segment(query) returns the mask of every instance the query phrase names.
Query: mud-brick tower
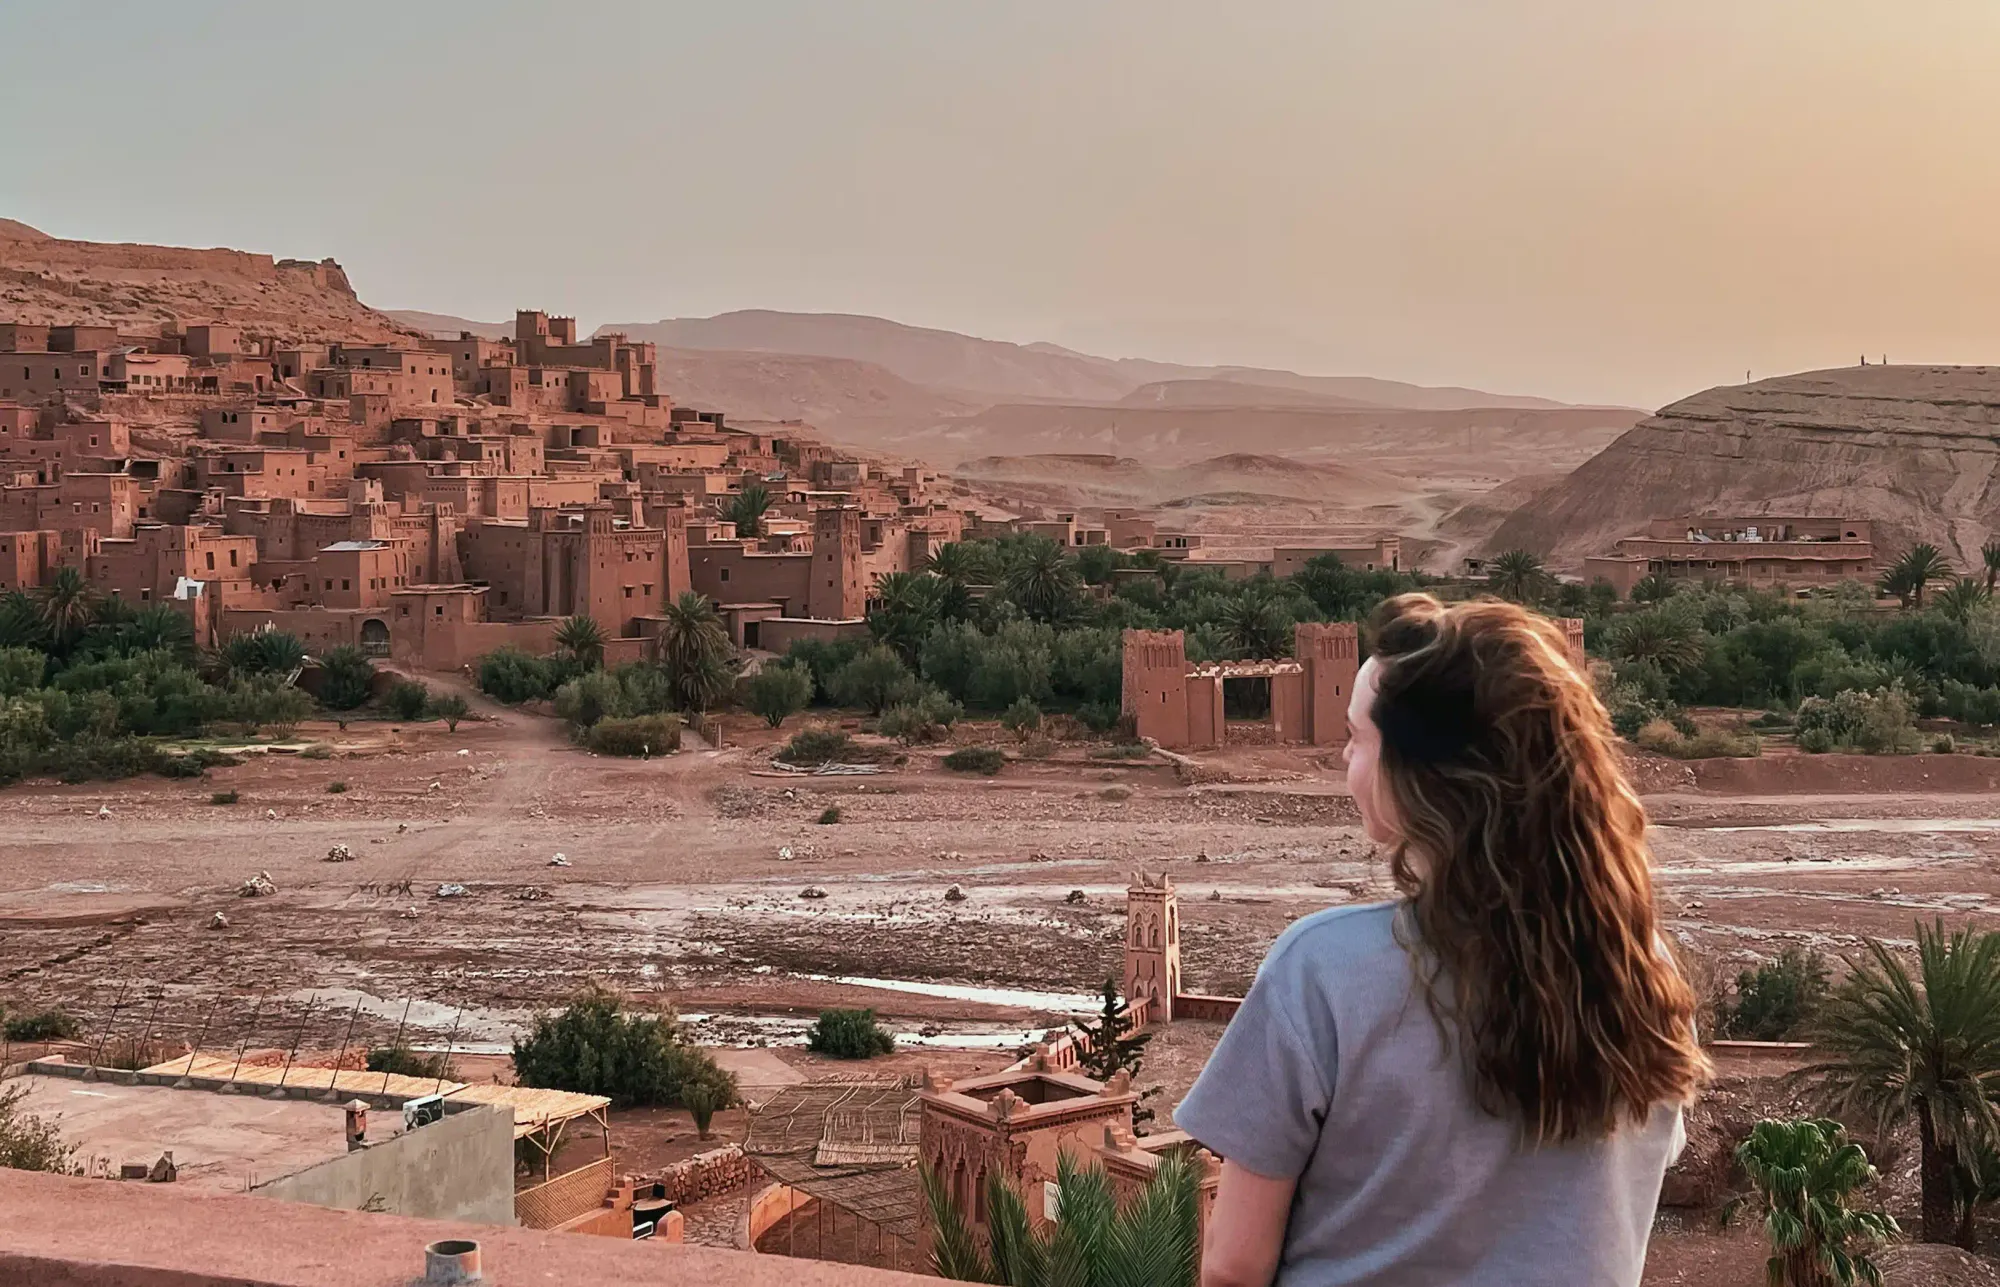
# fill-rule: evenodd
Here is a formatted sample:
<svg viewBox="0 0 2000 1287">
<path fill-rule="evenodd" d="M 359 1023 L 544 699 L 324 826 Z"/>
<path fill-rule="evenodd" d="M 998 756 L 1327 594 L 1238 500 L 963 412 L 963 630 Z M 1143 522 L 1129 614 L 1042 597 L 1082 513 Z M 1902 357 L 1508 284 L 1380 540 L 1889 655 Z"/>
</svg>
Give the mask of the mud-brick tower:
<svg viewBox="0 0 2000 1287">
<path fill-rule="evenodd" d="M 1575 618 L 1560 618 L 1557 623 L 1564 635 L 1567 655 L 1572 665 L 1587 676 L 1589 672 L 1589 668 L 1584 639 L 1584 620 Z"/>
<path fill-rule="evenodd" d="M 1353 623 L 1301 623 L 1295 627 L 1294 655 L 1304 668 L 1304 717 L 1301 740 L 1315 746 L 1343 746 L 1348 740 L 1347 710 L 1359 669 L 1357 628 Z"/>
<path fill-rule="evenodd" d="M 1188 699 L 1188 673 L 1183 632 L 1128 629 L 1122 633 L 1122 714 L 1134 719 L 1137 735 L 1170 749 L 1187 747 L 1190 742 Z"/>
<path fill-rule="evenodd" d="M 1163 873 L 1157 880 L 1135 872 L 1128 893 L 1123 994 L 1129 1007 L 1149 1006 L 1145 1021 L 1153 1023 L 1171 1022 L 1175 998 L 1182 988 L 1177 895 L 1170 877 Z"/>
</svg>

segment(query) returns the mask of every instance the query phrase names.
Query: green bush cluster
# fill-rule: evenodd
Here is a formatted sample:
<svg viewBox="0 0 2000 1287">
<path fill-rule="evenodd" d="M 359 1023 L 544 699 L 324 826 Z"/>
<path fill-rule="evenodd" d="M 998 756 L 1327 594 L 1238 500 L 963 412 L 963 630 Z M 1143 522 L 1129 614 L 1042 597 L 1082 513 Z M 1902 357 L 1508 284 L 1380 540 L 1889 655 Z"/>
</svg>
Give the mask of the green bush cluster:
<svg viewBox="0 0 2000 1287">
<path fill-rule="evenodd" d="M 882 735 L 894 738 L 906 745 L 941 741 L 947 736 L 951 727 L 963 714 L 963 706 L 937 690 L 919 692 L 912 699 L 899 702 L 885 710 L 878 721 L 877 728 Z"/>
<path fill-rule="evenodd" d="M 1905 754 L 1920 750 L 1924 742 L 1914 725 L 1911 700 L 1898 684 L 1868 692 L 1844 690 L 1831 699 L 1809 698 L 1799 705 L 1795 722 L 1797 743 L 1804 752 L 1819 753 L 1841 750 L 1872 754 Z"/>
<path fill-rule="evenodd" d="M 587 749 L 602 755 L 637 757 L 648 755 L 664 755 L 679 751 L 683 724 L 679 716 L 668 714 L 654 714 L 626 718 L 622 717 L 600 719 L 583 733 L 582 740 Z"/>
<path fill-rule="evenodd" d="M 894 1036 L 877 1022 L 876 1012 L 872 1009 L 827 1009 L 820 1012 L 814 1026 L 807 1033 L 807 1048 L 813 1052 L 841 1059 L 865 1059 L 893 1052 L 895 1045 Z"/>
<path fill-rule="evenodd" d="M 618 1104 L 684 1106 L 689 1087 L 707 1087 L 702 1101 L 720 1109 L 736 1101 L 736 1081 L 704 1051 L 682 1040 L 671 1015 L 629 1014 L 618 995 L 598 986 L 580 992 L 563 1011 L 538 1013 L 528 1033 L 515 1041 L 514 1062 L 520 1085 L 605 1095 Z"/>
<path fill-rule="evenodd" d="M 852 763 L 868 758 L 855 743 L 850 735 L 840 729 L 825 725 L 811 725 L 794 734 L 774 757 L 788 764 L 810 767 L 828 763 Z"/>
<path fill-rule="evenodd" d="M 75 1017 L 60 1009 L 52 1008 L 29 1013 L 6 1015 L 1 1031 L 9 1042 L 37 1042 L 74 1039 L 81 1034 L 81 1024 Z"/>
<path fill-rule="evenodd" d="M 1830 992 L 1829 970 L 1822 954 L 1792 946 L 1781 950 L 1777 957 L 1738 974 L 1734 997 L 1723 999 L 1716 1008 L 1720 1036 L 1733 1039 L 1765 1041 L 1787 1040 L 1802 1036 L 1817 1017 Z"/>
<path fill-rule="evenodd" d="M 944 757 L 943 762 L 946 768 L 954 771 L 987 775 L 997 774 L 1005 765 L 1007 758 L 1004 752 L 996 747 L 984 746 L 961 747 Z"/>
</svg>

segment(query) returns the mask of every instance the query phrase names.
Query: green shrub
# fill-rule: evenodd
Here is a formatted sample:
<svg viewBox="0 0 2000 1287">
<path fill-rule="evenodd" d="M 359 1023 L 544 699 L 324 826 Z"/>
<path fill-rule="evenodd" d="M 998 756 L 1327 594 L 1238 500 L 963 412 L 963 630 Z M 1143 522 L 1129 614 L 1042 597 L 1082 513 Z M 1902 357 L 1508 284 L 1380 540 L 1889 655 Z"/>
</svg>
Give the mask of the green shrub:
<svg viewBox="0 0 2000 1287">
<path fill-rule="evenodd" d="M 1655 720 L 1641 729 L 1634 740 L 1642 748 L 1655 753 L 1682 759 L 1725 758 L 1753 758 L 1761 755 L 1761 741 L 1753 735 L 1734 735 L 1719 729 L 1695 729 L 1691 735 L 1667 720 Z"/>
<path fill-rule="evenodd" d="M 370 697 L 374 665 L 359 648 L 350 645 L 340 645 L 322 654 L 319 699 L 321 704 L 334 711 L 353 710 L 363 705 Z"/>
<path fill-rule="evenodd" d="M 1023 695 L 1005 709 L 1000 718 L 1001 726 L 1024 742 L 1042 730 L 1043 714 L 1040 706 L 1031 698 Z"/>
<path fill-rule="evenodd" d="M 1784 948 L 1775 959 L 1737 975 L 1735 997 L 1718 1005 L 1719 1035 L 1732 1039 L 1772 1041 L 1789 1040 L 1808 1029 L 1829 994 L 1829 976 L 1825 960 L 1817 951 L 1803 951 L 1796 946 Z"/>
<path fill-rule="evenodd" d="M 829 1009 L 821 1011 L 814 1027 L 807 1034 L 807 1048 L 813 1052 L 840 1059 L 865 1059 L 893 1052 L 895 1045 L 894 1036 L 876 1022 L 874 1009 Z"/>
<path fill-rule="evenodd" d="M 300 758 L 308 760 L 322 761 L 333 759 L 333 750 L 331 746 L 325 743 L 314 743 L 305 747 L 300 753 Z"/>
<path fill-rule="evenodd" d="M 878 716 L 891 705 L 915 699 L 920 691 L 918 682 L 895 651 L 886 645 L 876 645 L 865 650 L 830 676 L 826 690 L 830 698 L 841 705 L 861 707 Z"/>
<path fill-rule="evenodd" d="M 418 681 L 402 680 L 392 685 L 385 698 L 389 710 L 399 719 L 405 721 L 417 721 L 424 718 L 430 702 L 430 694 L 427 686 Z"/>
<path fill-rule="evenodd" d="M 433 716 L 444 721 L 449 732 L 454 732 L 459 723 L 470 716 L 470 706 L 466 699 L 458 693 L 447 693 L 432 699 L 430 710 Z"/>
<path fill-rule="evenodd" d="M 385 1073 L 423 1079 L 441 1079 L 449 1076 L 449 1060 L 445 1053 L 419 1053 L 403 1043 L 392 1046 L 376 1047 L 369 1050 L 366 1057 L 366 1071 Z"/>
<path fill-rule="evenodd" d="M 603 719 L 623 719 L 632 714 L 625 686 L 615 674 L 595 669 L 565 683 L 557 689 L 554 702 L 556 714 L 565 720 L 575 729 L 588 729 Z"/>
<path fill-rule="evenodd" d="M 765 720 L 771 728 L 781 727 L 785 719 L 805 709 L 814 695 L 814 680 L 807 666 L 770 662 L 740 683 L 739 697 L 744 707 Z"/>
<path fill-rule="evenodd" d="M 705 1140 L 711 1138 L 711 1124 L 716 1113 L 732 1106 L 735 1101 L 734 1090 L 719 1079 L 707 1079 L 689 1082 L 682 1087 L 679 1097 L 683 1106 L 689 1113 L 697 1129 L 698 1138 Z"/>
<path fill-rule="evenodd" d="M 325 789 L 326 793 L 333 794 L 345 794 L 348 790 L 348 784 L 343 781 L 334 781 L 328 783 Z"/>
<path fill-rule="evenodd" d="M 74 1160 L 76 1148 L 63 1140 L 57 1119 L 43 1117 L 28 1112 L 20 1106 L 27 1093 L 27 1086 L 17 1085 L 0 1089 L 0 1169 L 6 1169 L 71 1175 L 81 1174 L 82 1168 Z"/>
<path fill-rule="evenodd" d="M 990 775 L 998 773 L 1006 763 L 1006 754 L 997 747 L 976 746 L 959 748 L 943 758 L 944 766 L 952 771 Z"/>
<path fill-rule="evenodd" d="M 1800 751 L 1811 754 L 1828 754 L 1838 748 L 1832 730 L 1822 727 L 1802 728 L 1796 735 L 1796 743 Z"/>
<path fill-rule="evenodd" d="M 595 985 L 583 991 L 561 1012 L 537 1014 L 528 1033 L 515 1041 L 514 1062 L 520 1085 L 604 1095 L 621 1105 L 677 1104 L 688 1087 L 699 1085 L 726 1092 L 725 1103 L 735 1100 L 735 1080 L 704 1052 L 681 1041 L 671 1015 L 630 1015 L 617 995 Z"/>
<path fill-rule="evenodd" d="M 959 704 L 934 689 L 922 693 L 913 700 L 898 703 L 884 710 L 876 728 L 882 735 L 894 738 L 906 745 L 941 741 L 963 712 Z"/>
<path fill-rule="evenodd" d="M 810 725 L 792 736 L 774 758 L 789 764 L 811 766 L 835 762 L 844 763 L 855 762 L 862 758 L 860 751 L 850 735 L 840 729 L 825 725 Z"/>
<path fill-rule="evenodd" d="M 478 669 L 478 684 L 481 691 L 505 703 L 514 704 L 551 697 L 557 685 L 550 662 L 508 646 L 480 658 Z"/>
<path fill-rule="evenodd" d="M 1954 754 L 1958 748 L 1953 736 L 1949 734 L 1942 734 L 1934 739 L 1931 745 L 1932 752 L 1938 754 Z"/>
<path fill-rule="evenodd" d="M 210 798 L 211 805 L 221 806 L 237 804 L 240 798 L 238 791 L 233 790 L 227 790 L 213 793 Z"/>
<path fill-rule="evenodd" d="M 838 824 L 842 819 L 842 809 L 837 805 L 827 805 L 817 819 L 817 825 L 831 825 Z"/>
<path fill-rule="evenodd" d="M 1846 689 L 1831 698 L 1808 698 L 1800 704 L 1796 719 L 1800 747 L 1806 750 L 1809 733 L 1814 745 L 1869 754 L 1910 754 L 1920 749 L 1923 741 L 1915 727 L 1911 700 L 1899 683 L 1868 691 Z"/>
<path fill-rule="evenodd" d="M 3 1029 L 6 1040 L 13 1042 L 36 1042 L 75 1039 L 82 1031 L 80 1021 L 63 1010 L 54 1008 L 6 1018 Z"/>
<path fill-rule="evenodd" d="M 584 745 L 596 754 L 633 757 L 671 754 L 680 748 L 682 721 L 675 715 L 647 715 L 628 718 L 605 718 L 591 726 L 583 738 Z"/>
</svg>

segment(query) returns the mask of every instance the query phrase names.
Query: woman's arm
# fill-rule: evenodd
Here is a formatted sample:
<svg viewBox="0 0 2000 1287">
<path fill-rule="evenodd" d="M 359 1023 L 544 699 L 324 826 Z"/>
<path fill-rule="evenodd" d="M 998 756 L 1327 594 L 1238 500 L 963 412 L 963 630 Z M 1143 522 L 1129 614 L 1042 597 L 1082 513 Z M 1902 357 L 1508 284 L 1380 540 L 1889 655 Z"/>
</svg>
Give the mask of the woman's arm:
<svg viewBox="0 0 2000 1287">
<path fill-rule="evenodd" d="M 1204 1251 L 1201 1278 L 1202 1287 L 1268 1287 L 1278 1266 L 1297 1178 L 1275 1179 L 1257 1174 L 1232 1161 L 1224 1161 L 1214 1207 L 1211 1213 Z"/>
</svg>

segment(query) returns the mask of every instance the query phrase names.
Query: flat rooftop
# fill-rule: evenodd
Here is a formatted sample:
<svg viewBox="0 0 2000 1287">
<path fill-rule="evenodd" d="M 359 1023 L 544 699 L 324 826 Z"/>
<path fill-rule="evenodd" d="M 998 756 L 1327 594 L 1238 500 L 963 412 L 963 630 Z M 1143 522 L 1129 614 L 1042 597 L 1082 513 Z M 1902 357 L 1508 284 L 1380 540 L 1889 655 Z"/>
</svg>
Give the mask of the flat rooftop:
<svg viewBox="0 0 2000 1287">
<path fill-rule="evenodd" d="M 180 1186 L 212 1193 L 237 1193 L 346 1153 L 344 1112 L 339 1105 L 294 1099 L 272 1100 L 257 1094 L 220 1094 L 208 1091 L 29 1074 L 4 1083 L 27 1088 L 20 1108 L 37 1116 L 57 1119 L 65 1139 L 78 1146 L 77 1161 L 108 1167 L 113 1175 L 123 1163 L 154 1163 L 165 1151 L 173 1154 Z M 370 1114 L 370 1139 L 386 1138 L 391 1128 L 401 1131 L 400 1113 L 379 1111 Z"/>
</svg>

